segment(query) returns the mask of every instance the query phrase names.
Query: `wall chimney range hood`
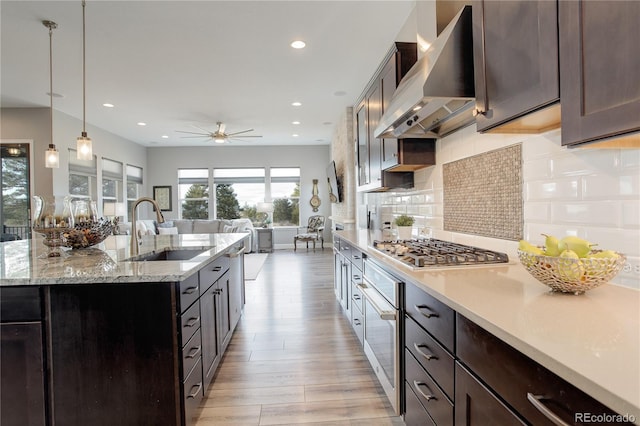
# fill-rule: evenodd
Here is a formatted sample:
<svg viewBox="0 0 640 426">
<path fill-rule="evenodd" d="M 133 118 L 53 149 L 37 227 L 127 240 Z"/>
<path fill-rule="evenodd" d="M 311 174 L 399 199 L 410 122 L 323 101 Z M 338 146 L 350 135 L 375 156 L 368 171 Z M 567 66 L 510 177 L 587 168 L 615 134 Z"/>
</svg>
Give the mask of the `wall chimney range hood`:
<svg viewBox="0 0 640 426">
<path fill-rule="evenodd" d="M 421 59 L 416 63 L 402 80 L 393 95 L 388 107 L 375 131 L 375 138 L 435 138 L 442 137 L 474 122 L 475 100 L 473 54 L 472 21 L 471 6 L 466 5 L 460 10 L 437 38 Z"/>
</svg>

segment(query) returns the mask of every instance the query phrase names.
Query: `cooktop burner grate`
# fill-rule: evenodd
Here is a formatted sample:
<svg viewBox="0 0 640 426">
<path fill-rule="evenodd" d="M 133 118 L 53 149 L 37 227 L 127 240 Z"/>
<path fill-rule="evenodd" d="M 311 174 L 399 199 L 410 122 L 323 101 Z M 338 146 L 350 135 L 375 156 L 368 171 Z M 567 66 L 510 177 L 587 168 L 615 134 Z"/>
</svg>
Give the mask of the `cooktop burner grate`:
<svg viewBox="0 0 640 426">
<path fill-rule="evenodd" d="M 509 259 L 506 254 L 490 250 L 431 238 L 427 239 L 388 241 L 374 241 L 373 246 L 377 250 L 406 264 L 417 268 L 492 264 L 497 263 L 508 263 Z"/>
</svg>

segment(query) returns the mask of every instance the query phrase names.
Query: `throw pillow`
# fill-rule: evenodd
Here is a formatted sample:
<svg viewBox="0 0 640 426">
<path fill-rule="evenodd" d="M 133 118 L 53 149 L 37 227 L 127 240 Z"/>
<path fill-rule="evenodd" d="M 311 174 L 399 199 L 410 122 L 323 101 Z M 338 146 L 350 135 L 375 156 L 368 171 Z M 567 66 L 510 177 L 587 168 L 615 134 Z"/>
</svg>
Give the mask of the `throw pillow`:
<svg viewBox="0 0 640 426">
<path fill-rule="evenodd" d="M 224 225 L 223 228 L 223 233 L 233 233 L 237 232 L 237 227 L 229 225 Z"/>
</svg>

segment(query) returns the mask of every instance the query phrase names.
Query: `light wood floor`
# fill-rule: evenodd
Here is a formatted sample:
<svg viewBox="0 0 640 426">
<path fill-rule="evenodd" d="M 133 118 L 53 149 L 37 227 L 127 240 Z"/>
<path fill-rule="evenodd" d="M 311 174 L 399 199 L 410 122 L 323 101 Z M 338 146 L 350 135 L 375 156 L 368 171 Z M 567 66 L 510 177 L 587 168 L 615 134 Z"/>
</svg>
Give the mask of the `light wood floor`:
<svg viewBox="0 0 640 426">
<path fill-rule="evenodd" d="M 201 408 L 197 426 L 226 425 L 291 425 L 374 426 L 403 425 L 402 420 L 394 415 L 390 405 L 375 377 L 333 293 L 333 253 L 329 247 L 323 251 L 289 250 L 277 250 L 269 256 L 257 279 L 246 283 L 246 304 L 244 313 Z"/>
</svg>

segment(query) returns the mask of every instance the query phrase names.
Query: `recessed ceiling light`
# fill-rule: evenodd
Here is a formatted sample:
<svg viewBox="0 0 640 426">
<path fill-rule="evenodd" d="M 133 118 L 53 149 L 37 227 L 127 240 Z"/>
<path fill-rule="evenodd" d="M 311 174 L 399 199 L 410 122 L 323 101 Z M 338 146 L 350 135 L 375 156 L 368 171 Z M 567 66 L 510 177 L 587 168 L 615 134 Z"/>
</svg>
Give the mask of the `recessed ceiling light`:
<svg viewBox="0 0 640 426">
<path fill-rule="evenodd" d="M 47 97 L 52 96 L 56 98 L 63 98 L 64 96 L 64 95 L 54 92 L 51 95 L 51 92 L 46 92 Z"/>
<path fill-rule="evenodd" d="M 141 126 L 145 126 L 148 124 L 143 122 L 138 122 L 137 125 Z"/>
<path fill-rule="evenodd" d="M 323 122 L 323 125 L 330 125 L 333 123 L 328 121 L 327 122 Z"/>
<path fill-rule="evenodd" d="M 296 101 L 297 102 L 293 102 L 291 105 L 295 107 L 298 107 L 302 105 L 300 102 Z"/>
<path fill-rule="evenodd" d="M 295 49 L 301 49 L 305 47 L 306 45 L 305 41 L 297 40 L 295 41 L 294 41 L 289 45 Z"/>
<path fill-rule="evenodd" d="M 170 138 L 169 137 L 168 135 L 162 135 L 161 138 L 166 139 Z"/>
<path fill-rule="evenodd" d="M 296 134 L 292 134 L 292 137 L 297 137 L 300 135 Z"/>
<path fill-rule="evenodd" d="M 334 91 L 334 96 L 340 97 L 341 96 L 345 96 L 347 93 L 344 91 L 336 91 L 335 93 Z"/>
<path fill-rule="evenodd" d="M 292 123 L 293 125 L 297 125 L 301 124 L 300 121 L 293 121 Z"/>
<path fill-rule="evenodd" d="M 113 104 L 109 103 L 103 103 L 103 106 L 109 108 L 113 108 L 114 106 Z"/>
</svg>

